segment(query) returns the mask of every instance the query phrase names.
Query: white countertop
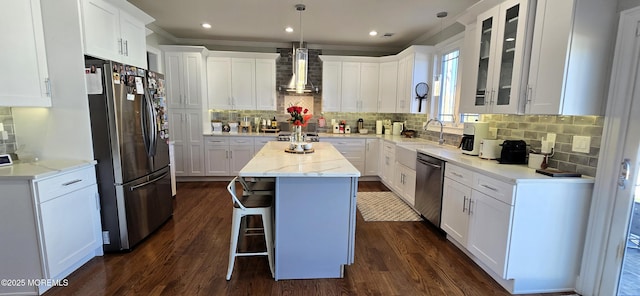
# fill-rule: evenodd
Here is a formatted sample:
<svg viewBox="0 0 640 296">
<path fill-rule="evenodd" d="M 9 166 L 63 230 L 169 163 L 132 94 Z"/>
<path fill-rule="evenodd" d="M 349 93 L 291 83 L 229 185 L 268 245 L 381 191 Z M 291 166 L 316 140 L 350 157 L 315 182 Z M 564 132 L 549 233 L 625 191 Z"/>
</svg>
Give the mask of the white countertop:
<svg viewBox="0 0 640 296">
<path fill-rule="evenodd" d="M 467 169 L 513 184 L 527 182 L 563 182 L 586 183 L 594 183 L 594 178 L 586 176 L 582 177 L 552 177 L 541 174 L 535 172 L 535 169 L 530 168 L 525 164 L 520 165 L 516 164 L 501 164 L 494 160 L 483 159 L 476 156 L 464 155 L 460 150 L 456 148 L 431 144 L 426 144 L 423 146 L 405 145 L 401 144 L 403 146 L 416 149 L 416 151 L 441 159 L 449 163 L 454 164 Z"/>
<path fill-rule="evenodd" d="M 33 180 L 45 178 L 62 172 L 76 169 L 88 166 L 93 166 L 98 162 L 94 161 L 88 161 L 68 159 L 51 159 L 47 160 L 43 160 L 31 162 L 26 162 L 24 163 L 17 161 L 11 166 L 4 166 L 0 167 L 0 180 Z"/>
<path fill-rule="evenodd" d="M 289 142 L 280 142 L 270 141 L 247 163 L 245 167 L 240 170 L 239 175 L 245 177 L 256 177 L 260 176 L 271 177 L 359 177 L 360 173 L 346 158 L 329 143 L 319 142 L 313 143 L 313 148 L 315 152 L 307 154 L 296 154 L 285 152 L 285 149 L 289 146 Z"/>
</svg>

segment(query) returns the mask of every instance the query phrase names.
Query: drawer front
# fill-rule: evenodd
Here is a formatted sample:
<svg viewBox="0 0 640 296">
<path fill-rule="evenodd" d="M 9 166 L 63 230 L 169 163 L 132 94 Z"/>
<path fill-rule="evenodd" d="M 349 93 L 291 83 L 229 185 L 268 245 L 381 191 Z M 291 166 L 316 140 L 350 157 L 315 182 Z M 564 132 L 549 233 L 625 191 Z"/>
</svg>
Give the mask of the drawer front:
<svg viewBox="0 0 640 296">
<path fill-rule="evenodd" d="M 515 185 L 500 181 L 477 173 L 473 174 L 473 184 L 472 188 L 487 195 L 510 205 L 514 205 L 514 189 Z"/>
<path fill-rule="evenodd" d="M 383 141 L 383 150 L 386 152 L 394 153 L 395 155 L 395 147 L 396 147 L 394 143 L 390 143 L 385 141 L 384 143 Z"/>
<path fill-rule="evenodd" d="M 35 185 L 40 204 L 41 203 L 54 198 L 74 191 L 79 189 L 96 183 L 95 166 L 91 166 L 86 168 L 79 170 L 61 174 L 55 176 L 47 179 L 35 182 Z"/>
<path fill-rule="evenodd" d="M 254 139 L 250 137 L 233 137 L 229 139 L 230 146 L 231 145 L 254 145 Z"/>
<path fill-rule="evenodd" d="M 224 145 L 228 146 L 230 141 L 230 138 L 226 137 L 205 137 L 205 145 Z"/>
<path fill-rule="evenodd" d="M 275 137 L 257 137 L 253 139 L 255 140 L 254 141 L 255 145 L 265 145 L 270 141 L 277 141 L 277 138 Z"/>
<path fill-rule="evenodd" d="M 472 187 L 473 185 L 473 176 L 475 174 L 471 171 L 461 167 L 454 165 L 455 164 L 445 163 L 445 176 L 462 184 Z"/>
</svg>

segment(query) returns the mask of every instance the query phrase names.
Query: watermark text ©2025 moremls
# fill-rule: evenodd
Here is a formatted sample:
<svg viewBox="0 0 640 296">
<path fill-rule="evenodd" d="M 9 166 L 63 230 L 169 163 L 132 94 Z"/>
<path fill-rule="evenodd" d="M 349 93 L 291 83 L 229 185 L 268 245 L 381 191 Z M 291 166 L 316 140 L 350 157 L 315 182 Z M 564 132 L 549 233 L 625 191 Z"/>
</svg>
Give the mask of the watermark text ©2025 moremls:
<svg viewBox="0 0 640 296">
<path fill-rule="evenodd" d="M 68 279 L 63 279 L 0 279 L 0 287 L 13 287 L 36 286 L 48 286 L 52 287 L 55 286 L 59 286 L 66 287 L 69 283 Z"/>
</svg>

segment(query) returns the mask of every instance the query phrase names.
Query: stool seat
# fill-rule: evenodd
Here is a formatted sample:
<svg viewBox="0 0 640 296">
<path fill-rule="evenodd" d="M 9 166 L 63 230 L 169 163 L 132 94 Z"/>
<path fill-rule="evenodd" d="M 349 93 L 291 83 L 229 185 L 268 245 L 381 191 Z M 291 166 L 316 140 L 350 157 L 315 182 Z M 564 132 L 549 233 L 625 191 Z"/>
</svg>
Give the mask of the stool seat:
<svg viewBox="0 0 640 296">
<path fill-rule="evenodd" d="M 268 195 L 245 195 L 247 196 L 243 196 L 239 197 L 240 203 L 246 208 L 266 208 L 271 207 L 272 203 L 272 196 Z M 240 208 L 240 205 L 238 203 L 234 203 L 234 208 Z"/>
<path fill-rule="evenodd" d="M 269 266 L 272 278 L 274 277 L 273 232 L 273 222 L 272 215 L 273 195 L 268 195 L 263 192 L 260 194 L 244 194 L 238 198 L 236 191 L 236 181 L 239 181 L 243 187 L 243 191 L 246 191 L 243 179 L 238 177 L 234 177 L 226 188 L 232 197 L 233 205 L 233 210 L 231 231 L 229 259 L 228 269 L 226 279 L 230 280 L 235 262 L 235 258 L 241 256 L 267 256 Z M 237 248 L 239 236 L 242 228 L 242 218 L 248 216 L 260 216 L 262 219 L 262 229 L 257 230 L 262 230 L 266 245 L 266 250 L 263 252 L 238 252 Z M 243 231 L 254 230 L 248 228 Z"/>
</svg>

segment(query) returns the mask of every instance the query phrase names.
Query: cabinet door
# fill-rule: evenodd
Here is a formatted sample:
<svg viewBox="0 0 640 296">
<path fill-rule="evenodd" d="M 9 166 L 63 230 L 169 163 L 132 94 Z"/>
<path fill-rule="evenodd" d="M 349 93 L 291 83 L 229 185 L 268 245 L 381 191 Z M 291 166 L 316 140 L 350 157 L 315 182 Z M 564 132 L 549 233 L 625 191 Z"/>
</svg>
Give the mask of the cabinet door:
<svg viewBox="0 0 640 296">
<path fill-rule="evenodd" d="M 397 83 L 396 102 L 396 113 L 410 113 L 410 106 L 409 102 L 406 97 L 406 92 L 407 88 L 410 83 L 409 81 L 410 79 L 408 75 L 410 61 L 409 56 L 401 59 L 398 63 Z"/>
<path fill-rule="evenodd" d="M 403 196 L 404 178 L 404 172 L 401 165 L 400 164 L 396 162 L 394 166 L 392 181 L 392 185 L 393 191 L 395 191 L 398 195 Z"/>
<path fill-rule="evenodd" d="M 415 206 L 415 200 L 416 178 L 416 171 L 402 165 L 400 165 L 403 169 L 403 188 L 402 193 L 406 200 L 411 206 Z"/>
<path fill-rule="evenodd" d="M 386 143 L 385 142 L 384 146 L 390 145 L 394 147 L 391 150 L 385 147 L 383 155 L 382 168 L 382 179 L 387 182 L 387 186 L 392 186 L 394 182 L 395 162 L 395 145 Z"/>
<path fill-rule="evenodd" d="M 113 5 L 104 0 L 84 0 L 82 3 L 83 14 L 82 15 L 83 24 L 84 44 L 85 54 L 105 59 L 121 61 L 124 43 L 120 35 L 120 30 L 119 9 Z"/>
<path fill-rule="evenodd" d="M 476 26 L 476 39 L 475 58 L 477 61 L 477 68 L 475 80 L 475 98 L 473 106 L 470 111 L 478 113 L 486 113 L 492 94 L 491 85 L 492 87 L 492 74 L 496 63 L 494 61 L 494 51 L 496 50 L 497 34 L 499 10 L 499 5 L 492 9 L 478 16 L 478 20 Z"/>
<path fill-rule="evenodd" d="M 4 41 L 0 49 L 0 63 L 3 69 L 0 73 L 0 106 L 41 106 L 46 107 L 51 106 L 51 100 L 48 88 L 48 74 L 42 20 L 39 0 L 24 0 L 20 1 L 4 1 L 0 13 L 0 24 L 4 29 L 2 35 Z"/>
<path fill-rule="evenodd" d="M 360 101 L 359 112 L 377 112 L 378 106 L 378 97 L 379 87 L 378 87 L 380 71 L 380 67 L 379 63 L 361 63 L 360 68 Z"/>
<path fill-rule="evenodd" d="M 358 112 L 360 109 L 360 63 L 356 62 L 342 62 L 342 71 L 341 98 L 341 112 Z"/>
<path fill-rule="evenodd" d="M 146 29 L 144 23 L 126 13 L 121 11 L 120 14 L 120 35 L 123 43 L 122 50 L 122 54 L 124 57 L 123 61 L 127 64 L 147 69 L 146 33 Z"/>
<path fill-rule="evenodd" d="M 329 62 L 323 62 L 322 81 L 322 103 L 324 112 L 340 112 L 341 104 L 341 80 L 342 69 L 341 62 L 335 62 L 331 61 Z"/>
<path fill-rule="evenodd" d="M 97 186 L 94 184 L 47 201 L 40 204 L 40 210 L 46 262 L 49 274 L 44 276 L 48 278 L 55 278 L 65 270 L 102 245 L 100 223 L 99 204 L 97 190 Z"/>
<path fill-rule="evenodd" d="M 183 53 L 183 73 L 184 77 L 183 82 L 184 99 L 183 108 L 197 109 L 201 110 L 203 108 L 202 103 L 202 55 L 199 53 Z"/>
<path fill-rule="evenodd" d="M 378 108 L 378 112 L 383 113 L 395 113 L 397 97 L 398 64 L 397 60 L 392 62 L 388 62 L 380 63 L 379 74 L 379 85 Z"/>
<path fill-rule="evenodd" d="M 247 58 L 232 58 L 231 63 L 232 64 L 231 69 L 232 103 L 233 109 L 240 110 L 256 110 L 255 91 L 255 59 Z"/>
<path fill-rule="evenodd" d="M 470 209 L 470 216 L 468 250 L 498 275 L 504 278 L 506 273 L 506 260 L 509 249 L 510 232 L 511 226 L 513 208 L 509 205 L 499 201 L 483 193 L 472 189 L 472 195 Z"/>
<path fill-rule="evenodd" d="M 231 89 L 231 58 L 215 57 L 209 57 L 207 60 L 207 79 L 208 101 L 209 109 L 231 109 L 232 107 L 231 96 L 232 98 Z"/>
<path fill-rule="evenodd" d="M 502 3 L 499 18 L 499 35 L 496 43 L 495 60 L 496 64 L 492 78 L 492 96 L 490 100 L 492 113 L 517 113 L 519 107 L 520 99 L 524 94 L 524 90 L 526 90 L 526 82 L 522 81 L 522 77 L 527 77 L 529 60 L 525 58 L 525 46 L 529 45 L 530 34 L 526 30 L 528 26 L 528 0 L 513 0 Z"/>
<path fill-rule="evenodd" d="M 230 155 L 230 175 L 234 176 L 238 175 L 239 171 L 252 159 L 254 155 L 254 149 L 253 145 L 233 145 L 229 151 Z"/>
<path fill-rule="evenodd" d="M 208 145 L 205 147 L 206 171 L 206 176 L 228 176 L 229 174 L 230 163 L 229 158 L 229 145 Z"/>
<path fill-rule="evenodd" d="M 189 163 L 188 154 L 188 144 L 187 123 L 186 114 L 184 110 L 169 108 L 170 139 L 174 142 L 174 146 L 175 162 L 171 164 L 175 169 L 176 176 L 188 176 L 188 169 L 187 167 Z"/>
<path fill-rule="evenodd" d="M 458 242 L 463 246 L 467 245 L 469 221 L 469 204 L 471 197 L 472 189 L 469 187 L 445 177 L 443 185 L 443 199 L 442 204 L 441 227 L 449 236 Z"/>
<path fill-rule="evenodd" d="M 188 134 L 188 154 L 187 156 L 189 161 L 188 172 L 189 176 L 203 176 L 205 172 L 204 159 L 203 153 L 204 145 L 202 127 L 202 117 L 201 110 L 190 109 L 185 111 L 186 113 L 186 127 L 185 134 Z"/>
<path fill-rule="evenodd" d="M 183 75 L 184 71 L 183 66 L 183 55 L 179 52 L 165 52 L 165 74 L 167 93 L 168 109 L 171 110 L 175 108 L 181 108 L 184 106 L 183 79 Z"/>
<path fill-rule="evenodd" d="M 550 1 L 542 0 L 537 3 L 536 19 L 532 44 L 530 68 L 528 80 L 531 88 L 527 94 L 527 102 L 525 112 L 529 114 L 561 114 L 561 105 L 564 101 L 565 92 L 566 70 L 569 58 L 567 54 L 570 46 L 569 37 L 572 32 L 574 21 L 573 17 L 575 1 Z"/>
<path fill-rule="evenodd" d="M 256 76 L 255 86 L 257 110 L 276 110 L 276 79 L 275 75 L 276 71 L 275 60 L 269 59 L 256 59 L 255 70 Z"/>
<path fill-rule="evenodd" d="M 374 176 L 379 175 L 379 170 L 380 150 L 379 139 L 366 139 L 365 163 L 365 167 L 364 174 L 366 176 Z"/>
</svg>

